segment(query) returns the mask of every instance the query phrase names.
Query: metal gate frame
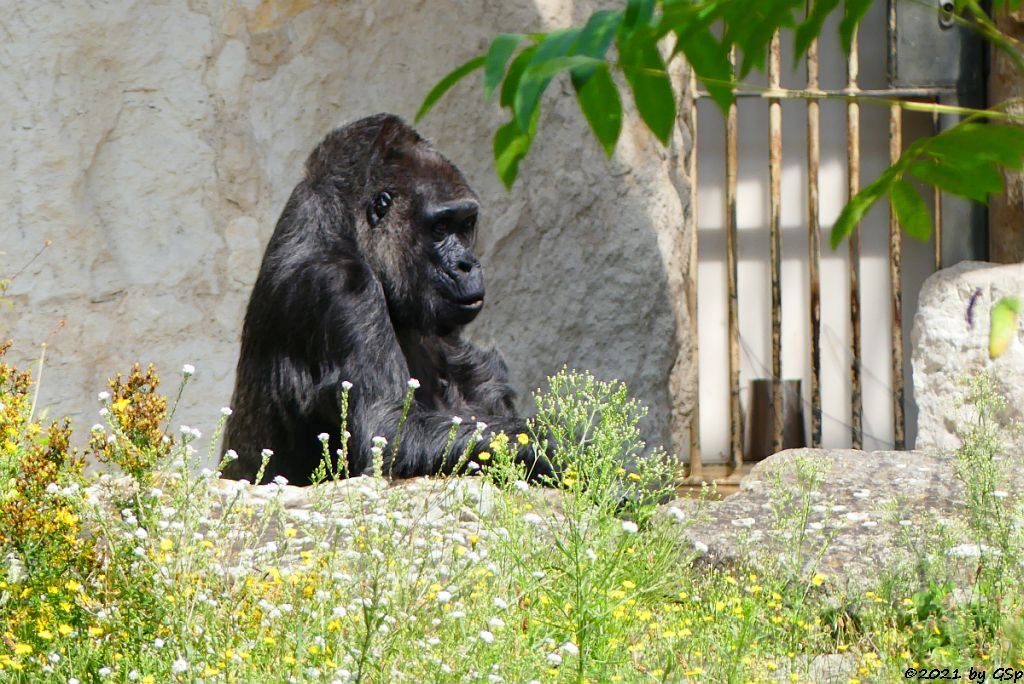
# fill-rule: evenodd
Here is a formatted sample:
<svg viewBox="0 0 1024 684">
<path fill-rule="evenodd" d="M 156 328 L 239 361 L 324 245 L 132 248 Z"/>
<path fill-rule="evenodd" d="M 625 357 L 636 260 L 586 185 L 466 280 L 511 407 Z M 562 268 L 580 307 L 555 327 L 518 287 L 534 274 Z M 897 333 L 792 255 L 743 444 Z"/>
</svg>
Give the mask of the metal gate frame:
<svg viewBox="0 0 1024 684">
<path fill-rule="evenodd" d="M 895 163 L 902 153 L 903 105 L 914 102 L 975 105 L 984 103 L 984 53 L 979 40 L 951 22 L 952 1 L 940 0 L 930 8 L 917 0 L 887 0 L 888 87 L 877 91 L 859 88 L 858 40 L 855 32 L 846 65 L 846 88 L 829 90 L 819 88 L 818 41 L 812 43 L 806 55 L 806 89 L 781 88 L 781 44 L 778 32 L 770 43 L 767 89 L 737 88 L 735 97 L 767 99 L 769 111 L 769 209 L 771 312 L 772 454 L 781 450 L 783 430 L 781 280 L 781 225 L 782 99 L 805 100 L 807 110 L 807 220 L 810 357 L 810 447 L 822 447 L 820 316 L 820 273 L 819 166 L 820 156 L 819 101 L 839 98 L 847 102 L 847 201 L 860 190 L 860 99 L 889 100 L 889 163 Z M 737 268 L 737 221 L 738 117 L 736 99 L 725 116 L 725 210 L 730 439 L 729 462 L 733 472 L 721 482 L 734 482 L 743 475 L 743 418 L 740 401 L 739 306 Z M 976 234 L 984 231 L 984 213 L 963 200 L 948 197 L 934 189 L 934 269 L 963 256 L 984 256 L 984 241 Z M 895 211 L 889 206 L 889 275 L 892 328 L 890 341 L 894 439 L 897 451 L 906 448 L 902 291 L 902 235 Z M 848 237 L 850 310 L 850 442 L 855 450 L 863 447 L 863 416 L 861 370 L 860 226 Z M 699 89 L 691 69 L 689 83 L 692 96 L 689 114 L 691 149 L 688 161 L 691 184 L 691 234 L 688 296 L 694 367 L 699 367 L 697 185 L 697 103 L 709 94 Z M 696 388 L 697 399 L 690 420 L 689 484 L 705 481 L 701 455 L 699 377 Z M 971 236 L 959 235 L 951 251 L 944 243 L 943 221 L 951 214 L 971 227 Z M 938 40 L 931 40 L 920 24 L 922 7 L 935 15 Z M 932 112 L 932 134 L 955 123 L 957 115 Z M 930 81 L 927 85 L 909 85 L 907 81 Z M 735 52 L 730 56 L 735 73 Z"/>
</svg>

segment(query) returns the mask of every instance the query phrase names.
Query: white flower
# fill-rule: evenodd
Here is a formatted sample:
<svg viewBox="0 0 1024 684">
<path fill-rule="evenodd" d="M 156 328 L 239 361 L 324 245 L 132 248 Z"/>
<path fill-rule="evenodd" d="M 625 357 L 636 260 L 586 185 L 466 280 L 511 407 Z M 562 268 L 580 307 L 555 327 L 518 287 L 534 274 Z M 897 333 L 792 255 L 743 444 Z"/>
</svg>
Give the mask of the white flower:
<svg viewBox="0 0 1024 684">
<path fill-rule="evenodd" d="M 461 424 L 464 420 L 459 416 L 453 416 L 451 419 L 452 424 L 457 426 Z"/>
<path fill-rule="evenodd" d="M 410 378 L 407 383 L 408 388 L 412 389 L 416 389 L 420 388 L 420 383 L 418 379 L 414 378 Z"/>
<path fill-rule="evenodd" d="M 134 536 L 138 539 L 143 540 L 148 537 L 148 533 L 145 528 L 139 527 L 134 532 Z"/>
<path fill-rule="evenodd" d="M 319 433 L 317 437 L 318 437 L 318 440 L 322 443 L 327 443 L 329 440 L 329 434 L 327 433 Z"/>
<path fill-rule="evenodd" d="M 92 432 L 105 432 L 105 428 L 102 424 L 98 423 L 97 423 L 92 426 L 91 431 Z"/>
<path fill-rule="evenodd" d="M 229 461 L 233 461 L 238 459 L 239 457 L 236 451 L 230 448 L 225 454 L 226 459 Z"/>
<path fill-rule="evenodd" d="M 528 513 L 523 516 L 523 520 L 528 523 L 533 524 L 540 524 L 543 522 L 543 518 L 539 514 L 535 513 Z"/>
<path fill-rule="evenodd" d="M 529 492 L 529 485 L 526 481 L 518 480 L 513 485 L 520 491 L 524 493 Z"/>
<path fill-rule="evenodd" d="M 231 416 L 233 412 L 231 408 L 225 406 L 220 409 L 220 412 L 222 416 L 226 417 Z"/>
<path fill-rule="evenodd" d="M 76 678 L 72 677 L 67 680 L 67 684 L 80 684 L 80 680 Z"/>
<path fill-rule="evenodd" d="M 912 521 L 908 519 L 904 519 L 899 521 L 899 525 L 906 527 L 909 527 L 913 525 Z"/>
<path fill-rule="evenodd" d="M 273 450 L 264 448 L 261 452 L 261 457 L 264 459 L 268 459 L 272 457 L 274 453 Z"/>
<path fill-rule="evenodd" d="M 993 496 L 997 498 L 1005 498 L 1008 496 L 1008 492 L 1001 490 L 996 490 L 992 492 Z"/>
<path fill-rule="evenodd" d="M 160 638 L 155 638 L 153 644 L 157 649 L 162 648 L 164 644 L 164 640 Z"/>
<path fill-rule="evenodd" d="M 138 557 L 142 558 L 145 557 L 145 550 L 141 547 L 135 547 L 133 550 L 133 554 Z"/>
<path fill-rule="evenodd" d="M 189 377 L 195 374 L 195 367 L 191 364 L 184 364 L 182 368 L 182 373 L 185 377 Z"/>
<path fill-rule="evenodd" d="M 105 677 L 109 676 L 112 672 L 111 668 L 107 667 L 102 667 L 97 671 L 98 673 L 101 677 Z"/>
<path fill-rule="evenodd" d="M 387 445 L 388 441 L 385 437 L 381 436 L 374 436 L 371 441 L 375 447 L 382 448 Z"/>
<path fill-rule="evenodd" d="M 674 506 L 672 506 L 667 509 L 668 514 L 677 522 L 682 522 L 686 519 L 686 514 L 682 510 Z"/>
<path fill-rule="evenodd" d="M 471 472 L 477 471 L 481 469 L 479 465 L 476 462 L 470 461 L 466 465 L 467 469 Z"/>
<path fill-rule="evenodd" d="M 282 475 L 278 475 L 273 478 L 273 483 L 278 485 L 283 486 L 288 484 L 288 479 Z"/>
<path fill-rule="evenodd" d="M 341 383 L 342 388 L 344 391 L 348 391 L 352 389 L 353 385 L 351 382 L 346 380 Z"/>
<path fill-rule="evenodd" d="M 566 642 L 562 644 L 561 649 L 566 654 L 573 656 L 579 656 L 579 649 L 576 644 L 570 641 L 566 641 Z"/>
<path fill-rule="evenodd" d="M 625 520 L 627 521 L 622 521 L 621 526 L 624 531 L 631 534 L 638 532 L 638 528 L 637 524 L 631 521 Z"/>
<path fill-rule="evenodd" d="M 437 592 L 436 598 L 439 603 L 446 603 L 450 601 L 452 597 L 452 593 L 442 590 Z"/>
<path fill-rule="evenodd" d="M 61 487 L 55 482 L 50 482 L 47 486 L 45 491 L 49 494 L 55 494 L 61 491 Z"/>
<path fill-rule="evenodd" d="M 137 681 L 140 677 L 140 675 L 138 671 L 133 669 L 128 674 L 128 679 L 131 681 Z"/>
<path fill-rule="evenodd" d="M 751 527 L 755 523 L 755 519 L 751 517 L 747 517 L 745 518 L 733 519 L 731 522 L 732 525 L 738 527 Z"/>
<path fill-rule="evenodd" d="M 495 607 L 503 610 L 508 608 L 508 603 L 503 599 L 499 597 L 495 597 L 492 601 L 492 605 Z"/>
<path fill-rule="evenodd" d="M 488 644 L 493 643 L 495 638 L 492 632 L 486 630 L 482 630 L 479 634 L 481 640 Z"/>
<path fill-rule="evenodd" d="M 562 662 L 562 656 L 556 652 L 552 652 L 547 655 L 548 662 L 554 666 L 559 666 Z"/>
<path fill-rule="evenodd" d="M 709 551 L 709 547 L 704 543 L 699 541 L 695 541 L 693 545 L 694 549 L 701 554 L 705 554 Z"/>
<path fill-rule="evenodd" d="M 102 391 L 97 394 L 98 401 L 102 403 L 110 400 L 111 396 L 110 392 L 106 391 Z"/>
<path fill-rule="evenodd" d="M 503 629 L 505 625 L 504 621 L 497 617 L 491 617 L 488 622 L 488 626 L 492 629 L 497 631 Z"/>
<path fill-rule="evenodd" d="M 109 416 L 110 411 L 106 407 L 102 407 L 98 412 L 101 417 L 105 417 Z"/>
<path fill-rule="evenodd" d="M 185 672 L 189 669 L 189 665 L 187 661 L 182 658 L 177 658 L 172 665 L 172 672 L 176 674 L 180 674 Z"/>
<path fill-rule="evenodd" d="M 487 424 L 482 422 L 477 422 L 475 427 L 478 432 L 482 432 L 487 428 Z"/>
</svg>

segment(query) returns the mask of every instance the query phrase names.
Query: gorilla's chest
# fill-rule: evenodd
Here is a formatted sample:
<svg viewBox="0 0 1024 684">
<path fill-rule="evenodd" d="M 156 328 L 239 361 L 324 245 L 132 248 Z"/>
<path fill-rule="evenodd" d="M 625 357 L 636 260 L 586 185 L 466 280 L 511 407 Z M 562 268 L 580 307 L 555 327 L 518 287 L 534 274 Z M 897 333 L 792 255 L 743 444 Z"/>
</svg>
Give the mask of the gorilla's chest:
<svg viewBox="0 0 1024 684">
<path fill-rule="evenodd" d="M 415 394 L 417 403 L 427 409 L 446 412 L 454 415 L 472 409 L 461 391 L 456 367 L 450 363 L 448 351 L 445 344 L 436 338 L 421 338 L 401 345 L 411 377 L 420 382 Z"/>
</svg>

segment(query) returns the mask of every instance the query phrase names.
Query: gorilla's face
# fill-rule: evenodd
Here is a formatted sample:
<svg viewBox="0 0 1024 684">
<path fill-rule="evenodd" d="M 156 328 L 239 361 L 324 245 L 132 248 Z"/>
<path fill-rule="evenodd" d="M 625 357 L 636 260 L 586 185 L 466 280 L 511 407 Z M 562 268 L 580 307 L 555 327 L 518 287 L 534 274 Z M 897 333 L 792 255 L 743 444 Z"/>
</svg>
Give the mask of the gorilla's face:
<svg viewBox="0 0 1024 684">
<path fill-rule="evenodd" d="M 472 321 L 482 309 L 485 295 L 483 270 L 474 253 L 479 205 L 478 199 L 457 168 L 402 123 L 400 130 L 381 135 L 391 139 L 384 145 L 378 140 L 380 155 L 369 170 L 360 221 L 365 221 L 364 234 L 375 272 L 383 286 L 392 318 L 402 325 L 409 325 L 423 332 L 445 334 Z"/>
</svg>

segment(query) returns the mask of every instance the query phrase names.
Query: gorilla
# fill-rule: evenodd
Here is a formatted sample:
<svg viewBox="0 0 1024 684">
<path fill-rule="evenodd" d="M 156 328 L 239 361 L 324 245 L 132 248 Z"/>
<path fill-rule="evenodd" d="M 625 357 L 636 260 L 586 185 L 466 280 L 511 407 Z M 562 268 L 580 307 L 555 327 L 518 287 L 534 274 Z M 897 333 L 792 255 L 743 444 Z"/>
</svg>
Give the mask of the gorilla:
<svg viewBox="0 0 1024 684">
<path fill-rule="evenodd" d="M 473 252 L 480 201 L 458 169 L 398 117 L 380 113 L 333 130 L 307 157 L 304 177 L 291 194 L 266 249 L 245 315 L 231 413 L 225 428 L 224 450 L 233 449 L 239 457 L 225 466 L 224 478 L 255 480 L 265 448 L 272 451 L 262 482 L 283 475 L 291 484 L 307 485 L 324 452 L 319 435 L 326 432 L 331 456 L 341 447 L 341 394 L 348 388 L 348 463 L 348 475 L 370 474 L 373 467 L 371 450 L 375 436 L 386 438 L 383 472 L 395 478 L 452 472 L 471 443 L 470 462 L 486 449 L 491 434 L 502 432 L 514 437 L 528 428 L 516 414 L 505 362 L 497 351 L 482 349 L 461 338 L 462 329 L 479 315 L 485 299 L 483 269 Z M 517 459 L 536 480 L 554 476 L 547 450 L 534 444 L 518 445 Z M 405 398 L 413 378 L 419 382 L 404 422 Z M 486 424 L 485 435 L 473 443 L 478 421 Z M 450 431 L 457 424 L 453 445 Z"/>
</svg>

